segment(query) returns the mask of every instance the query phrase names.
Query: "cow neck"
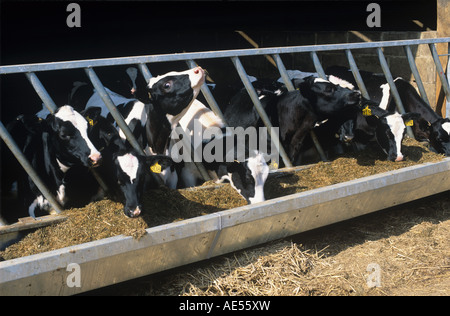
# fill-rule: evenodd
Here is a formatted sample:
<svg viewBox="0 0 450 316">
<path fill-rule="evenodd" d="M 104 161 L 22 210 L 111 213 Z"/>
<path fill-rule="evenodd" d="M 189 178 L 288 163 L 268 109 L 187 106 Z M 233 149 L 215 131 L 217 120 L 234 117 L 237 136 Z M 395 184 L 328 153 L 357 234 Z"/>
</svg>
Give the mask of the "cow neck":
<svg viewBox="0 0 450 316">
<path fill-rule="evenodd" d="M 183 109 L 179 114 L 175 115 L 166 114 L 166 118 L 167 118 L 171 126 L 172 131 L 174 129 L 175 129 L 181 119 L 189 110 L 193 104 L 195 100 L 196 99 L 193 99 L 186 108 Z"/>
</svg>

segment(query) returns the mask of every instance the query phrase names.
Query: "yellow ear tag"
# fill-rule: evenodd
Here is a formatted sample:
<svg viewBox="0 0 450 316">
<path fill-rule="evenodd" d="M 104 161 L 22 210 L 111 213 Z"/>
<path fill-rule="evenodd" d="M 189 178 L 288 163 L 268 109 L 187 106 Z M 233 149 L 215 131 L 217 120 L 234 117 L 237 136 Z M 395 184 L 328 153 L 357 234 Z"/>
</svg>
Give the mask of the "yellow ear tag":
<svg viewBox="0 0 450 316">
<path fill-rule="evenodd" d="M 273 169 L 278 169 L 278 163 L 274 161 L 273 160 L 269 166 L 270 169 L 275 170 Z"/>
<path fill-rule="evenodd" d="M 408 120 L 410 121 L 405 122 L 405 126 L 413 126 L 414 124 L 413 120 Z"/>
<path fill-rule="evenodd" d="M 362 110 L 363 116 L 370 116 L 372 115 L 371 108 L 370 110 L 369 106 L 365 106 L 367 107 Z"/>
<path fill-rule="evenodd" d="M 88 115 L 86 118 L 90 126 L 94 126 L 96 123 L 97 122 L 93 122 L 95 121 L 89 117 Z"/>
<path fill-rule="evenodd" d="M 161 164 L 160 166 L 158 162 L 155 163 L 155 164 L 150 167 L 150 170 L 155 173 L 161 173 Z"/>
</svg>

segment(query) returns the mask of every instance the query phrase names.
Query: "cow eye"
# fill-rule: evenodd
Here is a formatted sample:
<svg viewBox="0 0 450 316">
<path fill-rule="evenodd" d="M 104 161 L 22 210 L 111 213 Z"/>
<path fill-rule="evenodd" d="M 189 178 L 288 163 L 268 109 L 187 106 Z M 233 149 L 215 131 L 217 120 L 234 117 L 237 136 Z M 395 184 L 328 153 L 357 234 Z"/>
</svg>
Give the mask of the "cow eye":
<svg viewBox="0 0 450 316">
<path fill-rule="evenodd" d="M 170 81 L 168 81 L 164 83 L 163 88 L 165 91 L 169 91 L 170 90 L 172 86 L 172 82 Z"/>
</svg>

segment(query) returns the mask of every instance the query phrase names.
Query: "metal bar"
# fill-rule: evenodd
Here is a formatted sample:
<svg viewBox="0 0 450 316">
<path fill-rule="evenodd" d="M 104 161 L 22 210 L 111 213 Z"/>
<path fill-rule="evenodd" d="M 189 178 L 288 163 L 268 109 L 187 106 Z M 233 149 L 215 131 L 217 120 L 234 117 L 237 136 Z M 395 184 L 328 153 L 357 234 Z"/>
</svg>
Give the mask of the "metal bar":
<svg viewBox="0 0 450 316">
<path fill-rule="evenodd" d="M 223 114 L 219 106 L 213 96 L 205 81 L 201 87 L 201 90 L 211 109 L 223 122 L 226 126 L 227 124 Z M 188 60 L 186 61 L 189 67 L 194 68 L 198 66 L 195 62 L 194 60 Z"/>
<path fill-rule="evenodd" d="M 294 91 L 295 89 L 283 63 L 279 54 L 275 54 L 274 57 L 276 64 L 284 83 L 289 91 Z M 311 129 L 310 134 L 316 149 L 318 152 L 320 156 L 322 161 L 327 161 L 327 159 L 324 151 L 314 131 L 312 130 Z"/>
<path fill-rule="evenodd" d="M 274 57 L 273 55 L 277 67 L 282 79 L 288 90 L 289 91 L 294 91 L 295 89 L 285 67 L 279 54 L 274 54 Z"/>
<path fill-rule="evenodd" d="M 436 48 L 434 44 L 429 44 L 429 47 L 434 60 L 435 66 L 436 64 L 436 69 L 438 73 L 442 86 L 443 89 L 447 98 L 447 100 L 450 100 L 450 91 L 449 82 L 447 82 L 444 71 L 437 52 Z"/>
<path fill-rule="evenodd" d="M 50 96 L 38 78 L 36 74 L 32 72 L 27 72 L 29 73 L 25 73 L 26 76 L 43 102 L 44 104 L 50 112 L 50 113 L 54 113 L 56 111 L 57 107 L 55 103 Z"/>
<path fill-rule="evenodd" d="M 422 98 L 426 103 L 430 105 L 425 89 L 416 65 L 414 57 L 412 53 L 411 48 L 410 46 L 404 46 L 405 51 L 409 64 L 411 70 L 413 74 L 417 84 L 420 94 Z"/>
<path fill-rule="evenodd" d="M 287 53 L 296 53 L 324 51 L 331 51 L 350 49 L 358 49 L 399 46 L 436 43 L 450 42 L 450 37 L 442 38 L 393 41 L 370 42 L 343 44 L 313 45 L 267 48 L 227 50 L 208 52 L 182 53 L 178 54 L 146 55 L 142 56 L 111 58 L 88 60 L 68 61 L 64 62 L 44 63 L 27 64 L 6 66 L 0 66 L 0 74 L 17 73 L 40 71 L 44 71 L 81 68 L 109 66 L 137 64 L 146 63 L 161 62 L 204 59 L 219 58 L 225 58 L 239 56 L 239 57 L 246 56 L 282 54 Z"/>
<path fill-rule="evenodd" d="M 287 167 L 292 167 L 292 164 L 280 142 L 279 137 L 273 131 L 271 122 L 262 106 L 257 94 L 248 77 L 242 64 L 237 56 L 233 56 L 231 59 L 240 77 L 252 100 L 257 111 L 268 130 L 271 138 L 283 161 Z"/>
<path fill-rule="evenodd" d="M 21 165 L 22 166 L 43 195 L 51 205 L 57 214 L 61 213 L 62 209 L 60 205 L 57 201 L 54 196 L 42 181 L 32 166 L 28 161 L 25 156 L 19 148 L 1 121 L 0 124 L 0 136 L 16 158 Z"/>
<path fill-rule="evenodd" d="M 138 64 L 138 67 L 145 79 L 146 83 L 149 83 L 150 79 L 153 77 L 146 64 L 145 63 L 142 63 Z"/>
<path fill-rule="evenodd" d="M 109 111 L 120 128 L 124 133 L 127 139 L 133 148 L 137 150 L 140 154 L 145 154 L 143 150 L 137 141 L 120 113 L 117 109 L 103 85 L 93 69 L 91 68 L 86 68 L 85 71 L 93 85 L 96 90 L 99 94 Z"/>
<path fill-rule="evenodd" d="M 321 78 L 326 80 L 327 78 L 322 66 L 318 57 L 317 53 L 314 51 L 313 50 L 310 54 L 314 64 L 316 71 Z"/>
<path fill-rule="evenodd" d="M 367 90 L 355 61 L 353 56 L 351 50 L 347 49 L 346 51 L 345 49 L 346 54 L 349 64 L 351 70 L 359 89 L 361 92 L 362 96 L 368 100 L 370 100 L 370 97 Z"/>
<path fill-rule="evenodd" d="M 380 64 L 383 70 L 386 79 L 390 87 L 390 90 L 393 96 L 397 106 L 397 109 L 400 114 L 404 114 L 405 110 L 399 94 L 394 81 L 386 60 L 381 48 L 377 48 L 377 53 L 379 58 Z M 414 139 L 415 139 L 413 132 L 410 126 L 407 126 L 407 132 L 408 136 Z"/>
</svg>

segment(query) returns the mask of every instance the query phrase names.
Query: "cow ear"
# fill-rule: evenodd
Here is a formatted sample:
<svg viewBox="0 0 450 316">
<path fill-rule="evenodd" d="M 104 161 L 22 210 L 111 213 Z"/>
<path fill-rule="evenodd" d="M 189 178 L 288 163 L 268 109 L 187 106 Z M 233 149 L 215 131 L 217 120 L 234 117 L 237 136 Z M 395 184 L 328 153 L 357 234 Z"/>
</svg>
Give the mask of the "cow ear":
<svg viewBox="0 0 450 316">
<path fill-rule="evenodd" d="M 406 126 L 413 126 L 415 121 L 416 123 L 420 118 L 421 117 L 419 113 L 411 112 L 409 113 L 402 114 L 402 118 Z"/>
<path fill-rule="evenodd" d="M 56 115 L 50 114 L 50 116 L 49 114 L 45 120 L 47 123 L 47 124 L 52 130 L 57 131 L 59 129 L 59 125 L 58 121 L 55 116 Z"/>
<path fill-rule="evenodd" d="M 151 155 L 153 156 L 148 156 L 146 157 L 146 161 L 149 166 L 151 172 L 156 173 L 160 173 L 165 169 L 173 165 L 174 161 L 169 156 L 161 155 Z"/>
<path fill-rule="evenodd" d="M 101 108 L 99 107 L 90 107 L 81 112 L 81 113 L 86 119 L 88 122 L 90 126 L 94 126 L 98 121 L 98 120 L 101 115 Z"/>
</svg>

